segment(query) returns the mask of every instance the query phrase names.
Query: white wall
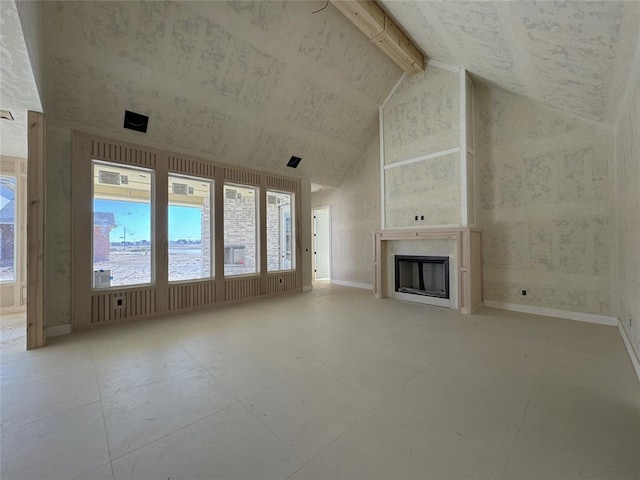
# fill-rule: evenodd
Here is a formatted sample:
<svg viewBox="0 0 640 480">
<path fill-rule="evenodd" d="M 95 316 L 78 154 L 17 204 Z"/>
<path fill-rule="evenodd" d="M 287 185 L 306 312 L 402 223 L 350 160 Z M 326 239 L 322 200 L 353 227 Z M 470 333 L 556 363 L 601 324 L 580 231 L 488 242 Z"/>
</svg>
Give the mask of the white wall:
<svg viewBox="0 0 640 480">
<path fill-rule="evenodd" d="M 562 114 L 500 89 L 476 85 L 477 112 L 477 155 L 480 195 L 479 206 L 480 224 L 483 230 L 483 281 L 484 299 L 494 301 L 601 315 L 615 315 L 616 307 L 613 301 L 615 262 L 615 209 L 613 195 L 613 133 L 603 126 Z M 527 289 L 527 297 L 521 296 L 521 289 Z"/>
<path fill-rule="evenodd" d="M 373 232 L 380 230 L 379 145 L 377 137 L 371 144 L 361 159 L 350 171 L 340 188 L 316 192 L 311 195 L 312 207 L 331 205 L 332 250 L 331 279 L 373 285 Z"/>
<path fill-rule="evenodd" d="M 622 107 L 616 126 L 616 150 L 617 206 L 616 210 L 618 227 L 618 257 L 619 267 L 618 280 L 619 294 L 617 298 L 619 305 L 618 317 L 634 349 L 637 359 L 640 364 L 640 46 L 636 54 L 635 69 L 629 81 L 627 90 L 622 102 Z"/>
</svg>

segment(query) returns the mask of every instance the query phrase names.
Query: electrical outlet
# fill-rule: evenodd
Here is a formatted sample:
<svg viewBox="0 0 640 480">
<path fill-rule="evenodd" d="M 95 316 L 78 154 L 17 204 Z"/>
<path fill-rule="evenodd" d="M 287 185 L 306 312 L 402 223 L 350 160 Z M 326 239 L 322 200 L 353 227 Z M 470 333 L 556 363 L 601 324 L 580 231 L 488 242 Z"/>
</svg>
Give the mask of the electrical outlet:
<svg viewBox="0 0 640 480">
<path fill-rule="evenodd" d="M 521 296 L 527 296 L 527 291 L 528 290 L 525 289 L 521 290 Z"/>
</svg>

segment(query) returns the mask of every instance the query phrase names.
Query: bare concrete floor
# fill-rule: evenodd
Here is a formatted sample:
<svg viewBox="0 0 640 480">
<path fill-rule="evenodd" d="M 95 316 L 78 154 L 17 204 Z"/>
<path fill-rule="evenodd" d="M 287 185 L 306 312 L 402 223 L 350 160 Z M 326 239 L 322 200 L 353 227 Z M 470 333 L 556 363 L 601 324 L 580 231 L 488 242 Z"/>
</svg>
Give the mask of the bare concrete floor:
<svg viewBox="0 0 640 480">
<path fill-rule="evenodd" d="M 313 291 L 50 339 L 50 346 L 36 351 L 24 352 L 24 339 L 14 332 L 2 340 L 1 367 L 2 480 L 71 479 L 83 480 L 240 478 L 255 479 L 415 478 L 568 479 L 573 478 L 640 479 L 640 386 L 616 328 L 488 309 L 475 316 L 465 316 L 450 310 L 391 300 L 375 300 L 369 291 L 318 284 Z"/>
</svg>

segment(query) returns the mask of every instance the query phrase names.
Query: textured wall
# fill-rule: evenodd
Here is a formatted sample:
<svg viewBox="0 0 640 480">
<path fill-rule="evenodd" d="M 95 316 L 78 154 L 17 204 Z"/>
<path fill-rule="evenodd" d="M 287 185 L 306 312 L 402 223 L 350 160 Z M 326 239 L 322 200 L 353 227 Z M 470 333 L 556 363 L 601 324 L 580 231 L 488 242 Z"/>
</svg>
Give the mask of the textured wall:
<svg viewBox="0 0 640 480">
<path fill-rule="evenodd" d="M 617 123 L 616 138 L 617 200 L 619 272 L 618 280 L 619 294 L 619 305 L 618 316 L 634 347 L 637 356 L 640 361 L 640 54 L 636 58 L 635 74 L 629 79 L 629 88 L 622 104 L 623 108 Z"/>
<path fill-rule="evenodd" d="M 373 285 L 373 232 L 380 230 L 379 145 L 377 138 L 369 147 L 360 162 L 350 171 L 348 176 L 339 189 L 312 193 L 312 207 L 331 205 L 332 250 L 331 267 L 332 279 Z"/>
<path fill-rule="evenodd" d="M 384 108 L 384 164 L 393 167 L 385 169 L 385 228 L 391 228 L 459 224 L 461 220 L 460 207 L 460 177 L 459 152 L 403 165 L 393 165 L 406 160 L 443 151 L 460 146 L 459 77 L 458 73 L 430 66 L 424 73 L 406 78 Z M 415 221 L 416 214 L 420 220 Z"/>
<path fill-rule="evenodd" d="M 406 78 L 384 108 L 384 144 L 386 165 L 452 148 L 460 145 L 459 131 L 460 127 L 459 116 L 459 74 L 435 67 L 428 67 L 425 72 Z"/>
<path fill-rule="evenodd" d="M 14 1 L 1 1 L 0 6 L 0 30 L 2 34 L 2 41 L 0 46 L 0 104 L 2 109 L 10 110 L 14 118 L 11 122 L 4 120 L 0 129 L 0 154 L 14 157 L 27 158 L 27 110 L 42 111 L 29 56 L 29 52 L 25 43 L 18 12 Z M 35 28 L 37 21 L 33 16 L 33 10 L 30 5 L 19 5 L 25 9 L 25 17 L 29 17 L 29 22 L 25 22 L 26 26 L 31 29 Z"/>
<path fill-rule="evenodd" d="M 417 227 L 435 225 L 459 224 L 461 220 L 460 209 L 460 153 L 451 154 L 385 170 L 385 219 L 387 228 L 402 227 L 411 225 Z M 419 215 L 419 220 L 415 221 L 415 215 Z"/>
<path fill-rule="evenodd" d="M 71 206 L 71 166 L 72 150 L 71 133 L 70 129 L 58 128 L 47 122 L 46 131 L 46 164 L 45 247 L 45 314 L 46 328 L 71 322 L 71 240 L 70 236 L 72 229 Z"/>
<path fill-rule="evenodd" d="M 563 115 L 500 89 L 477 85 L 476 96 L 479 116 L 476 128 L 480 195 L 479 215 L 483 233 L 483 253 L 484 299 L 489 300 L 595 314 L 614 315 L 616 308 L 612 305 L 613 267 L 615 256 L 615 221 L 611 187 L 613 146 L 611 133 L 600 126 Z M 520 295 L 522 289 L 529 290 L 526 298 Z"/>
</svg>

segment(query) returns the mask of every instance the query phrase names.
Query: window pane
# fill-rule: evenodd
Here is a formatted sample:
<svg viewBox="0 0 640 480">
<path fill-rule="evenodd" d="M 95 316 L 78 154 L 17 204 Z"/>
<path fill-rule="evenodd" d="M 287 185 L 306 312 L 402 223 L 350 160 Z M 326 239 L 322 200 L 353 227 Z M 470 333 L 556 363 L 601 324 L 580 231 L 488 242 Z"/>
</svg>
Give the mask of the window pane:
<svg viewBox="0 0 640 480">
<path fill-rule="evenodd" d="M 295 267 L 293 253 L 294 253 L 293 244 L 293 194 L 267 191 L 267 270 L 272 271 L 293 269 Z"/>
<path fill-rule="evenodd" d="M 169 281 L 176 281 L 197 279 L 211 277 L 211 184 L 210 180 L 174 175 L 169 175 L 168 180 L 169 189 L 168 228 L 169 249 L 168 253 L 169 267 Z"/>
<path fill-rule="evenodd" d="M 17 212 L 16 207 L 16 202 L 17 198 L 16 193 L 16 177 L 1 175 L 0 178 L 0 281 L 5 282 L 12 282 L 16 280 L 16 216 Z"/>
<path fill-rule="evenodd" d="M 93 168 L 93 288 L 101 288 L 152 283 L 152 254 L 151 199 L 153 171 L 127 167 L 94 161 Z"/>
<path fill-rule="evenodd" d="M 257 257 L 257 188 L 229 185 L 224 185 L 224 276 L 238 275 L 256 273 Z"/>
</svg>

